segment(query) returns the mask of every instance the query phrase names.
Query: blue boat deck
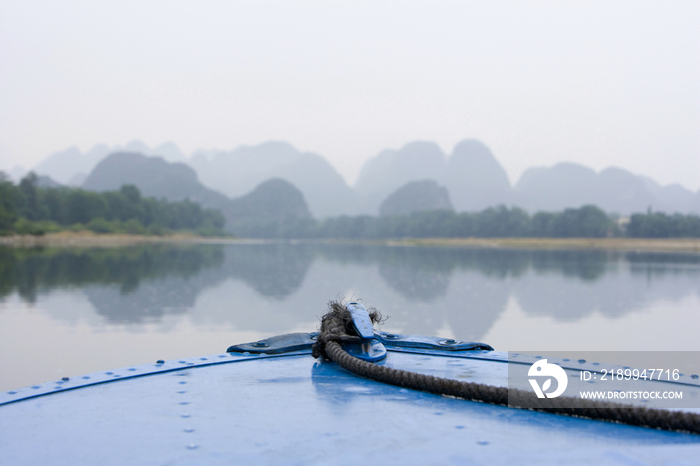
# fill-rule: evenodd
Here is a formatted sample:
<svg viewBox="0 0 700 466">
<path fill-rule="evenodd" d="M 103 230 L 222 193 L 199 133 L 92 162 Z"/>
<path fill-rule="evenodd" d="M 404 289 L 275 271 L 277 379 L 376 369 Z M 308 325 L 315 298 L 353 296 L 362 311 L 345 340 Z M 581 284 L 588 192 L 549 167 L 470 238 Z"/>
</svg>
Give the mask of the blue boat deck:
<svg viewBox="0 0 700 466">
<path fill-rule="evenodd" d="M 146 464 L 359 464 L 473 464 L 496 465 L 529 464 L 697 464 L 700 457 L 700 436 L 641 428 L 492 405 L 413 391 L 360 378 L 331 363 L 314 360 L 307 348 L 281 354 L 230 353 L 112 370 L 0 394 L 0 455 L 5 465 Z M 505 353 L 480 350 L 450 351 L 388 347 L 388 358 L 380 364 L 439 376 L 503 386 L 507 383 L 508 364 Z"/>
</svg>

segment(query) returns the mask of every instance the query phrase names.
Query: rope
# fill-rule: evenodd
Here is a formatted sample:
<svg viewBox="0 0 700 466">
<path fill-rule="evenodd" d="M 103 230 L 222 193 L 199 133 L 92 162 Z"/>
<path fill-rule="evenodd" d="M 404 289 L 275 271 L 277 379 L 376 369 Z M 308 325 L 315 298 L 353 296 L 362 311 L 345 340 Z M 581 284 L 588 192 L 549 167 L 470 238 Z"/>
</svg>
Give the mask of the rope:
<svg viewBox="0 0 700 466">
<path fill-rule="evenodd" d="M 680 431 L 700 434 L 700 415 L 693 413 L 638 407 L 621 404 L 565 397 L 550 399 L 540 399 L 535 397 L 529 391 L 442 378 L 373 364 L 351 356 L 340 345 L 344 342 L 360 342 L 359 337 L 353 335 L 352 318 L 350 313 L 344 305 L 332 300 L 329 304 L 329 312 L 322 317 L 321 331 L 313 348 L 313 356 L 331 360 L 343 368 L 359 376 L 380 382 L 416 390 L 468 400 L 598 420 L 672 431 Z M 381 320 L 381 314 L 371 308 L 370 317 L 374 323 Z"/>
</svg>

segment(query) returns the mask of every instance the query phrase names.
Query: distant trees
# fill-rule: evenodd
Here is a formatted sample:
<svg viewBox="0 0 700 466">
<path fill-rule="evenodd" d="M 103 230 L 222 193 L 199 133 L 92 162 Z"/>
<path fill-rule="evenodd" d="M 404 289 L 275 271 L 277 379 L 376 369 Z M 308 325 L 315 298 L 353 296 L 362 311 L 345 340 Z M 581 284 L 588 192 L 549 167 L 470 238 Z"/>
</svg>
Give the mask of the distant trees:
<svg viewBox="0 0 700 466">
<path fill-rule="evenodd" d="M 161 234 L 168 230 L 186 230 L 213 235 L 222 235 L 225 221 L 222 213 L 218 210 L 206 209 L 188 200 L 173 202 L 142 197 L 136 186 L 124 185 L 120 190 L 100 193 L 65 187 L 51 188 L 37 186 L 38 177 L 31 172 L 15 187 L 4 175 L 0 176 L 0 233 L 13 231 L 19 233 L 40 234 L 47 231 L 54 231 L 67 228 L 78 229 L 84 228 L 103 233 L 112 232 Z"/>
<path fill-rule="evenodd" d="M 242 236 L 265 238 L 295 238 L 376 240 L 396 238 L 525 237 L 570 238 L 574 237 L 597 238 L 617 236 L 642 237 L 700 237 L 700 217 L 693 215 L 637 214 L 633 218 L 625 232 L 606 213 L 596 206 L 589 205 L 574 209 L 567 209 L 561 212 L 541 212 L 531 215 L 519 208 L 495 207 L 472 213 L 456 213 L 451 210 L 418 211 L 407 215 L 379 216 L 341 216 L 318 221 L 309 218 L 283 221 L 262 220 L 248 224 L 248 228 L 235 232 Z"/>
<path fill-rule="evenodd" d="M 456 213 L 452 210 L 427 210 L 414 212 L 407 215 L 361 216 L 340 216 L 319 221 L 312 218 L 300 193 L 284 180 L 269 180 L 250 194 L 232 202 L 227 208 L 227 215 L 231 220 L 229 227 L 237 236 L 263 238 L 349 239 L 367 240 L 401 238 L 508 237 L 548 237 L 557 238 L 580 237 L 595 238 L 617 236 L 641 238 L 700 237 L 700 217 L 696 215 L 654 213 L 634 214 L 624 231 L 603 211 L 592 205 L 556 212 L 539 212 L 532 215 L 517 207 L 496 206 L 479 212 Z M 124 185 L 119 190 L 100 193 L 65 187 L 38 187 L 38 177 L 31 172 L 16 186 L 0 171 L 0 234 L 15 233 L 36 234 L 64 229 L 89 229 L 96 232 L 119 232 L 137 234 L 160 234 L 173 230 L 187 230 L 206 235 L 222 235 L 225 219 L 221 211 L 203 208 L 190 200 L 174 202 L 142 197 L 136 186 Z"/>
<path fill-rule="evenodd" d="M 689 215 L 657 213 L 648 212 L 647 214 L 635 214 L 631 216 L 626 232 L 628 237 L 649 238 L 691 237 L 700 237 L 700 216 L 696 215 Z"/>
<path fill-rule="evenodd" d="M 499 206 L 494 208 L 489 208 L 477 213 L 456 213 L 450 210 L 419 211 L 409 215 L 397 216 L 372 217 L 368 216 L 331 218 L 320 223 L 316 231 L 317 237 L 323 238 L 370 239 L 401 238 L 406 237 L 416 238 L 439 237 L 447 238 L 456 237 L 599 237 L 611 236 L 616 233 L 616 225 L 603 211 L 594 206 L 586 206 L 579 209 L 571 209 L 558 213 L 539 213 L 531 217 L 523 209 Z"/>
<path fill-rule="evenodd" d="M 531 229 L 531 236 L 548 237 L 601 237 L 612 236 L 618 234 L 616 225 L 611 220 L 599 207 L 588 205 L 577 209 L 567 209 L 562 212 L 556 213 L 552 213 L 538 212 L 532 217 L 530 229 Z"/>
<path fill-rule="evenodd" d="M 9 230 L 15 221 L 17 216 L 16 205 L 16 190 L 14 186 L 3 172 L 0 172 L 0 232 Z"/>
</svg>

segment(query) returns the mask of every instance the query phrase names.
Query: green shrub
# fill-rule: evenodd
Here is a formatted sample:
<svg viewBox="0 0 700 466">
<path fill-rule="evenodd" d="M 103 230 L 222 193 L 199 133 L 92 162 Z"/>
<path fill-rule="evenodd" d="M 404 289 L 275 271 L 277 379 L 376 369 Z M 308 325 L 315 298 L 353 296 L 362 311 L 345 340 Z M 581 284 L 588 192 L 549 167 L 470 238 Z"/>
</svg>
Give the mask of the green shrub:
<svg viewBox="0 0 700 466">
<path fill-rule="evenodd" d="M 201 236 L 208 237 L 217 237 L 226 236 L 225 232 L 224 232 L 219 228 L 209 225 L 208 226 L 204 226 L 197 229 L 196 233 Z"/>
<path fill-rule="evenodd" d="M 44 220 L 44 221 L 35 222 L 37 225 L 47 233 L 52 233 L 56 232 L 63 231 L 64 228 L 56 222 L 48 220 Z"/>
<path fill-rule="evenodd" d="M 109 222 L 102 217 L 98 217 L 91 220 L 87 223 L 86 227 L 90 230 L 97 233 L 109 233 L 113 232 L 113 227 L 112 222 Z"/>
<path fill-rule="evenodd" d="M 21 217 L 13 224 L 13 229 L 17 234 L 26 235 L 33 235 L 40 236 L 45 234 L 46 230 L 42 226 L 40 222 L 34 222 L 25 218 L 26 217 Z"/>
<path fill-rule="evenodd" d="M 146 230 L 138 219 L 132 218 L 123 223 L 124 228 L 126 233 L 131 234 L 145 234 Z"/>
<path fill-rule="evenodd" d="M 148 226 L 147 230 L 148 234 L 158 236 L 162 236 L 165 232 L 165 228 L 159 223 L 152 223 L 152 224 Z"/>
<path fill-rule="evenodd" d="M 113 220 L 109 222 L 112 234 L 113 233 L 127 233 L 127 229 L 124 223 L 118 220 Z"/>
</svg>

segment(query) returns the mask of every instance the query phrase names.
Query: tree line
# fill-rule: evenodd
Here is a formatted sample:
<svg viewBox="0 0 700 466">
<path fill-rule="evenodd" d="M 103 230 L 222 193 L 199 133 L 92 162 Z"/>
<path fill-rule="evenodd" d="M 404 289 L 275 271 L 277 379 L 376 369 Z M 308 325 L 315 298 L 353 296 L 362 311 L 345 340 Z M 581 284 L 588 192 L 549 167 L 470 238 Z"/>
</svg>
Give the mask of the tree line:
<svg viewBox="0 0 700 466">
<path fill-rule="evenodd" d="M 696 215 L 669 214 L 654 212 L 632 215 L 627 224 L 621 224 L 596 206 L 590 205 L 559 212 L 539 212 L 532 215 L 517 207 L 498 206 L 478 212 L 457 213 L 451 210 L 420 211 L 407 215 L 385 216 L 342 216 L 318 220 L 309 217 L 289 216 L 283 219 L 250 216 L 235 220 L 227 227 L 234 235 L 242 237 L 280 239 L 329 239 L 374 240 L 401 238 L 510 237 L 589 238 L 613 237 L 654 238 L 700 237 L 700 217 Z M 0 233 L 39 234 L 67 229 L 80 230 L 86 229 L 101 233 L 163 234 L 171 231 L 186 230 L 205 235 L 224 235 L 225 218 L 219 210 L 205 209 L 190 200 L 172 202 L 143 197 L 136 186 L 124 185 L 120 190 L 100 193 L 65 187 L 51 188 L 38 186 L 38 177 L 32 172 L 15 185 L 0 171 Z"/>
<path fill-rule="evenodd" d="M 630 217 L 630 221 L 626 228 L 626 235 L 630 237 L 648 238 L 691 237 L 697 238 L 700 237 L 700 217 L 697 215 L 688 215 L 676 214 L 670 215 L 658 212 L 649 212 L 645 214 L 634 214 Z"/>
<path fill-rule="evenodd" d="M 501 206 L 486 209 L 480 212 L 467 212 L 459 213 L 449 210 L 422 211 L 400 216 L 340 216 L 319 221 L 307 218 L 288 218 L 282 221 L 262 220 L 251 220 L 232 224 L 232 232 L 238 236 L 263 238 L 341 239 L 376 240 L 398 238 L 516 237 L 569 238 L 577 237 L 594 238 L 610 237 L 657 238 L 682 237 L 700 237 L 700 217 L 692 215 L 653 213 L 633 215 L 626 226 L 620 224 L 598 207 L 590 205 L 554 213 L 540 212 L 531 215 L 517 207 L 509 208 Z"/>
<path fill-rule="evenodd" d="M 142 196 L 138 188 L 132 185 L 125 185 L 119 190 L 98 193 L 70 187 L 38 187 L 38 177 L 31 172 L 16 186 L 0 171 L 0 233 L 37 234 L 68 229 L 79 230 L 90 230 L 101 233 L 163 234 L 172 231 L 190 231 L 205 235 L 222 235 L 225 220 L 220 210 L 204 209 L 198 204 L 188 200 L 172 202 Z"/>
</svg>

